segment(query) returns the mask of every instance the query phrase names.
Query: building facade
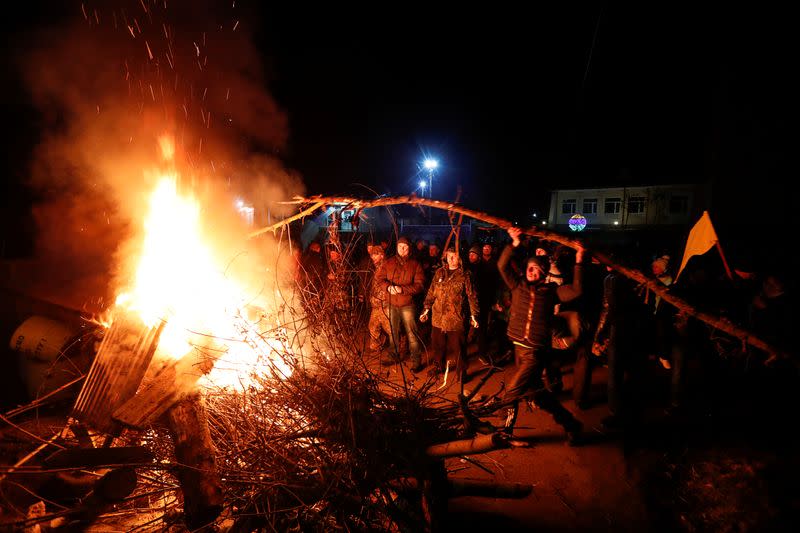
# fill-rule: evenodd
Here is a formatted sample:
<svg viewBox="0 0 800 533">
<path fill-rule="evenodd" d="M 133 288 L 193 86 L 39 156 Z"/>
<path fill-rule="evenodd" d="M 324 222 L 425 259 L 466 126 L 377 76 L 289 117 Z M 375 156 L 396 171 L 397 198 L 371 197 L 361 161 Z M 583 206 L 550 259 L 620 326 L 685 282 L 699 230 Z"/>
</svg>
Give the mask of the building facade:
<svg viewBox="0 0 800 533">
<path fill-rule="evenodd" d="M 582 215 L 586 220 L 586 230 L 599 229 L 630 228 L 650 226 L 675 226 L 689 224 L 706 207 L 702 186 L 694 184 L 568 189 L 552 190 L 547 225 L 562 230 L 568 228 L 570 219 L 575 215 Z"/>
</svg>

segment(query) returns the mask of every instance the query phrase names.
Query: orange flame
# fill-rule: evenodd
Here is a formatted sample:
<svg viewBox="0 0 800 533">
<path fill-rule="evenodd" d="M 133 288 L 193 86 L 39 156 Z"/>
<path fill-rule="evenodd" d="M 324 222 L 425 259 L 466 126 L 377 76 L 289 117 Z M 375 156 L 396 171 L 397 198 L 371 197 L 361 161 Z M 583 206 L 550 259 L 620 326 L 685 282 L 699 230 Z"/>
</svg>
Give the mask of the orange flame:
<svg viewBox="0 0 800 533">
<path fill-rule="evenodd" d="M 204 384 L 226 387 L 251 386 L 250 375 L 267 373 L 270 364 L 280 378 L 291 374 L 291 367 L 280 357 L 289 354 L 285 344 L 275 339 L 265 339 L 258 331 L 264 321 L 260 316 L 255 322 L 247 319 L 246 303 L 252 300 L 235 281 L 225 275 L 222 261 L 206 243 L 201 230 L 200 205 L 195 198 L 179 195 L 177 172 L 162 175 L 150 198 L 149 212 L 144 222 L 145 236 L 132 290 L 118 295 L 117 304 L 138 312 L 145 324 L 152 327 L 160 321 L 167 321 L 158 346 L 159 353 L 180 359 L 194 349 L 211 346 L 216 353 L 222 354 Z M 162 138 L 160 144 L 165 160 L 174 157 L 174 146 L 168 138 Z"/>
</svg>

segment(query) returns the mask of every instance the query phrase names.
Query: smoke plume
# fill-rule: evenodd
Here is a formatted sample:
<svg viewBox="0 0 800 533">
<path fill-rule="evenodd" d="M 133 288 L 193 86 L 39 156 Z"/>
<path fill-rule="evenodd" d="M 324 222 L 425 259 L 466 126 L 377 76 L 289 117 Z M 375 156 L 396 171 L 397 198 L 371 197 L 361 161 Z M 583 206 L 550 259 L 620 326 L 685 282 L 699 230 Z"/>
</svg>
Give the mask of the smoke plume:
<svg viewBox="0 0 800 533">
<path fill-rule="evenodd" d="M 286 148 L 288 133 L 287 118 L 270 94 L 261 56 L 253 40 L 254 15 L 238 2 L 134 0 L 114 2 L 87 2 L 76 4 L 74 17 L 66 23 L 31 34 L 18 59 L 33 102 L 40 114 L 40 140 L 31 163 L 30 184 L 40 198 L 34 208 L 38 237 L 36 248 L 38 269 L 32 269 L 33 293 L 73 307 L 102 308 L 126 274 L 123 259 L 134 251 L 147 196 L 152 190 L 162 160 L 158 140 L 165 135 L 175 140 L 175 159 L 169 163 L 180 176 L 180 188 L 201 199 L 208 224 L 241 232 L 234 221 L 219 222 L 214 219 L 230 217 L 235 199 L 243 197 L 259 212 L 257 220 L 280 214 L 276 202 L 304 192 L 299 175 L 284 168 L 275 156 Z M 219 238 L 229 243 L 241 244 L 241 240 Z"/>
</svg>

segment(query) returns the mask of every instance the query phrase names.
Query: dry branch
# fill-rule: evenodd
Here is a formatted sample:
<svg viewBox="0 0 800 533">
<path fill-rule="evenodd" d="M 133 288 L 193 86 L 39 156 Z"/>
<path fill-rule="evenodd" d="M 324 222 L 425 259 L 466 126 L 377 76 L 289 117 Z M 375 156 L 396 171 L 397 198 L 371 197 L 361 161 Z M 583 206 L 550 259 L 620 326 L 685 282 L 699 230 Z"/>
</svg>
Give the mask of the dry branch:
<svg viewBox="0 0 800 533">
<path fill-rule="evenodd" d="M 274 231 L 280 227 L 289 224 L 294 221 L 302 218 L 312 213 L 326 204 L 320 202 L 310 207 L 299 213 L 272 225 L 253 232 L 248 235 L 248 238 L 252 238 L 270 231 Z"/>
</svg>

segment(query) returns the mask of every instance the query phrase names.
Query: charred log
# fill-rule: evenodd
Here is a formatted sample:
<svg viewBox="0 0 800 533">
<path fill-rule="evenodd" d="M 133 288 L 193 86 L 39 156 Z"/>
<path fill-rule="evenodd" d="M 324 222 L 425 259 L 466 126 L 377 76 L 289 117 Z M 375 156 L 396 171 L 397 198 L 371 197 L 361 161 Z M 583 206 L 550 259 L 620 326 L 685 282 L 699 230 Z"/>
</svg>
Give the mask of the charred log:
<svg viewBox="0 0 800 533">
<path fill-rule="evenodd" d="M 223 494 L 221 482 L 216 470 L 215 449 L 211 439 L 205 405 L 200 395 L 195 395 L 177 402 L 167 413 L 168 423 L 175 447 L 175 455 L 178 463 L 177 474 L 183 494 L 185 516 L 187 525 L 193 530 L 211 523 L 219 516 L 223 505 Z"/>
</svg>

